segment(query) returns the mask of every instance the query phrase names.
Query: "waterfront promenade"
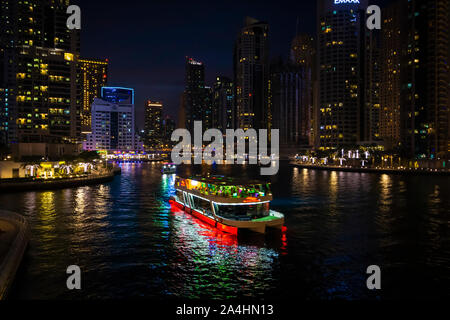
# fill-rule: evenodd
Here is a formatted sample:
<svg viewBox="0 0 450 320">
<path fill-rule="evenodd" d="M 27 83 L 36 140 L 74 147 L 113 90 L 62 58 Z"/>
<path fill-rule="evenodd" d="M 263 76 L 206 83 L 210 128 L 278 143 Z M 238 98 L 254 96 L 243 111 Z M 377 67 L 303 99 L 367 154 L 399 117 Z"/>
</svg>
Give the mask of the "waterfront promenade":
<svg viewBox="0 0 450 320">
<path fill-rule="evenodd" d="M 30 229 L 26 219 L 17 214 L 10 212 L 0 210 L 0 300 L 4 300 L 14 280 L 15 275 L 19 267 L 30 238 Z"/>
<path fill-rule="evenodd" d="M 65 188 L 70 188 L 109 182 L 113 180 L 115 176 L 121 172 L 117 169 L 112 169 L 107 172 L 100 174 L 94 174 L 76 177 L 48 179 L 8 179 L 0 180 L 0 192 L 4 193 L 9 192 L 38 191 L 39 190 L 51 190 Z"/>
<path fill-rule="evenodd" d="M 419 168 L 415 169 L 407 168 L 383 168 L 379 167 L 375 168 L 371 167 L 363 167 L 345 166 L 327 165 L 319 164 L 321 165 L 307 163 L 299 161 L 291 161 L 290 163 L 295 166 L 300 168 L 317 170 L 334 171 L 351 172 L 366 173 L 389 174 L 419 175 L 431 175 L 446 176 L 450 175 L 450 170 L 438 169 L 429 169 Z"/>
</svg>

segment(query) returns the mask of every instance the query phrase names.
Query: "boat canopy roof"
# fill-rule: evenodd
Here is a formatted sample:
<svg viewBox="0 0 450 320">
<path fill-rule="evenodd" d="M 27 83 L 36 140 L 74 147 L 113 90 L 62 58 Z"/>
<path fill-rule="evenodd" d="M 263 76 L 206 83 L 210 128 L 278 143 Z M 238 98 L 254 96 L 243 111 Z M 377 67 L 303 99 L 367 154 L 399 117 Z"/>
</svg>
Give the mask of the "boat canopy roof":
<svg viewBox="0 0 450 320">
<path fill-rule="evenodd" d="M 240 178 L 235 178 L 220 176 L 211 176 L 205 177 L 201 176 L 183 177 L 177 176 L 175 183 L 176 187 L 184 188 L 195 191 L 203 195 L 230 198 L 236 199 L 247 198 L 257 201 L 262 198 L 271 197 L 271 192 L 270 183 L 253 180 L 248 180 Z"/>
<path fill-rule="evenodd" d="M 199 175 L 193 176 L 177 176 L 177 178 L 181 179 L 194 181 L 211 185 L 222 186 L 244 186 L 265 185 L 270 184 L 270 182 L 253 179 L 239 178 L 233 177 L 229 177 L 218 175 L 212 175 L 207 177 Z"/>
</svg>

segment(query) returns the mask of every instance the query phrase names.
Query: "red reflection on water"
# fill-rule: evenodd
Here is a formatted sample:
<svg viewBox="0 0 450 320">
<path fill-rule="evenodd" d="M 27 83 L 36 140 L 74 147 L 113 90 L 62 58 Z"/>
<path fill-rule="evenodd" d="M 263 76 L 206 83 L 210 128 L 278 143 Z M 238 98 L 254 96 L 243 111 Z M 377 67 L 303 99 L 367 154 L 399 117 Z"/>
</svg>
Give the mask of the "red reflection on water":
<svg viewBox="0 0 450 320">
<path fill-rule="evenodd" d="M 171 206 L 171 212 L 178 215 L 182 215 L 184 219 L 194 222 L 198 228 L 194 228 L 198 235 L 202 237 L 208 238 L 210 242 L 213 242 L 225 246 L 237 246 L 238 242 L 237 239 L 237 235 L 232 234 L 223 232 L 218 229 L 187 213 L 176 206 L 175 202 L 171 200 L 170 202 Z"/>
<path fill-rule="evenodd" d="M 282 228 L 282 235 L 281 242 L 282 240 L 282 245 L 280 249 L 281 249 L 281 255 L 286 255 L 288 254 L 287 249 L 287 243 L 288 245 L 287 238 L 287 228 L 288 227 L 284 226 Z"/>
</svg>

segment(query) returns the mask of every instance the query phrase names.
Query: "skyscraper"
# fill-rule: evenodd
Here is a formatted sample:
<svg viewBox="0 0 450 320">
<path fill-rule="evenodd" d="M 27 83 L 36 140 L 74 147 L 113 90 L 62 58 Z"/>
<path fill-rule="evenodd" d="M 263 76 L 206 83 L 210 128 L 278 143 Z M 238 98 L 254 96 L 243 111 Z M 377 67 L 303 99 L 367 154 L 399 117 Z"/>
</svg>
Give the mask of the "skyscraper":
<svg viewBox="0 0 450 320">
<path fill-rule="evenodd" d="M 380 110 L 381 106 L 380 103 L 381 85 L 380 80 L 381 74 L 380 37 L 381 35 L 379 30 L 369 30 L 364 27 L 365 38 L 364 36 L 365 48 L 361 56 L 364 67 L 364 77 L 361 84 L 363 97 L 362 98 L 362 107 L 360 120 L 359 137 L 359 144 L 374 145 L 380 144 Z"/>
<path fill-rule="evenodd" d="M 214 116 L 213 113 L 213 90 L 210 86 L 205 86 L 203 93 L 202 102 L 203 100 L 202 117 L 202 126 L 204 131 L 214 128 L 213 121 Z"/>
<path fill-rule="evenodd" d="M 175 130 L 176 128 L 176 124 L 174 120 L 169 116 L 167 116 L 164 118 L 163 125 L 163 141 L 166 145 L 170 146 L 172 145 L 171 138 L 172 134 Z"/>
<path fill-rule="evenodd" d="M 232 81 L 229 78 L 222 76 L 217 77 L 213 87 L 213 116 L 214 120 L 213 121 L 214 127 L 225 132 L 226 129 L 234 129 L 235 125 L 234 98 L 234 86 Z"/>
<path fill-rule="evenodd" d="M 310 36 L 306 34 L 299 34 L 293 39 L 291 46 L 291 53 L 290 62 L 293 66 L 297 66 L 300 74 L 302 84 L 299 97 L 299 114 L 300 118 L 299 123 L 298 142 L 305 144 L 314 145 L 314 134 L 313 129 L 314 121 L 315 85 L 317 78 L 315 67 L 316 52 L 314 39 Z"/>
<path fill-rule="evenodd" d="M 312 69 L 314 62 L 314 56 L 315 52 L 314 41 L 310 35 L 302 33 L 304 34 L 299 34 L 292 40 L 291 47 L 290 60 L 292 64 L 300 66 L 306 66 Z"/>
<path fill-rule="evenodd" d="M 362 0 L 357 3 L 335 3 L 329 0 L 318 0 L 317 51 L 318 57 L 317 66 L 317 71 L 319 83 L 317 108 L 316 113 L 317 121 L 315 125 L 317 134 L 316 147 L 322 150 L 332 150 L 342 146 L 351 146 L 357 144 L 362 136 L 364 116 L 364 97 L 363 82 L 365 70 L 365 21 L 365 11 L 367 7 L 367 1 Z"/>
<path fill-rule="evenodd" d="M 163 103 L 154 101 L 147 100 L 145 108 L 145 134 L 146 138 L 145 141 L 146 147 L 152 148 L 156 148 L 162 143 L 163 133 Z"/>
<path fill-rule="evenodd" d="M 205 69 L 204 64 L 189 57 L 186 57 L 185 87 L 185 98 L 186 128 L 193 133 L 194 123 L 196 121 L 205 121 L 205 95 L 207 91 L 205 88 Z"/>
<path fill-rule="evenodd" d="M 389 132 L 393 131 L 393 143 L 399 143 L 400 150 L 407 156 L 412 157 L 434 159 L 449 156 L 449 141 L 450 67 L 450 39 L 448 31 L 450 27 L 450 3 L 445 0 L 400 0 L 384 10 L 385 19 L 383 25 L 387 36 L 383 41 L 382 54 L 388 59 L 383 69 L 383 78 L 389 81 L 384 84 L 381 122 L 385 138 L 389 138 Z M 389 117 L 391 113 L 395 115 L 391 123 Z M 399 127 L 399 132 L 391 127 Z"/>
<path fill-rule="evenodd" d="M 180 129 L 186 129 L 187 120 L 186 109 L 186 92 L 184 92 L 180 94 L 180 102 L 178 110 L 177 128 Z"/>
<path fill-rule="evenodd" d="M 8 89 L 2 88 L 0 88 L 0 145 L 7 145 L 8 141 L 9 121 L 8 122 L 9 116 L 9 98 Z"/>
<path fill-rule="evenodd" d="M 102 90 L 102 98 L 95 98 L 91 108 L 92 116 L 92 133 L 88 134 L 86 140 L 83 144 L 83 149 L 91 151 L 105 150 L 109 152 L 120 152 L 143 151 L 143 145 L 135 131 L 134 90 L 127 88 L 105 87 Z"/>
<path fill-rule="evenodd" d="M 285 62 L 278 60 L 271 64 L 269 99 L 273 116 L 273 129 L 280 129 L 280 141 L 282 144 L 299 145 L 308 145 L 309 143 L 312 103 L 312 93 L 311 68 L 307 68 L 299 65 L 295 65 L 290 62 Z"/>
<path fill-rule="evenodd" d="M 21 1 L 2 0 L 0 4 L 0 48 L 2 48 L 2 74 L 0 87 L 9 90 L 8 108 L 9 112 L 8 137 L 9 143 L 19 142 L 75 142 L 79 136 L 81 131 L 78 103 L 79 93 L 76 74 L 76 62 L 79 51 L 79 31 L 75 30 L 71 31 L 66 27 L 67 16 L 66 11 L 70 1 L 62 0 L 37 0 Z"/>
<path fill-rule="evenodd" d="M 271 115 L 268 104 L 269 59 L 269 44 L 268 39 L 269 27 L 267 23 L 259 21 L 253 18 L 247 17 L 244 26 L 240 31 L 235 42 L 234 57 L 234 72 L 235 96 L 237 123 L 237 127 L 243 129 L 255 128 L 256 129 L 270 127 Z"/>
<path fill-rule="evenodd" d="M 78 73 L 81 89 L 81 117 L 82 133 L 91 133 L 91 106 L 94 99 L 101 96 L 101 88 L 106 86 L 108 77 L 108 60 L 92 59 L 79 58 L 77 63 Z"/>
<path fill-rule="evenodd" d="M 450 3 L 445 0 L 411 0 L 406 3 L 407 20 L 405 25 L 409 26 L 403 37 L 406 41 L 401 49 L 406 53 L 403 58 L 401 74 L 402 80 L 401 103 L 401 140 L 403 148 L 409 154 L 421 158 L 430 157 L 434 158 L 449 153 L 449 85 L 450 81 L 449 58 L 449 32 L 450 28 L 449 17 Z"/>
<path fill-rule="evenodd" d="M 388 150 L 392 149 L 399 146 L 401 141 L 400 130 L 400 116 L 401 66 L 402 60 L 401 43 L 403 42 L 402 33 L 404 18 L 401 18 L 404 14 L 403 2 L 398 1 L 383 9 L 383 20 L 381 42 L 381 67 L 380 78 L 381 82 L 380 91 L 380 101 L 381 107 L 379 116 L 380 136 Z"/>
</svg>

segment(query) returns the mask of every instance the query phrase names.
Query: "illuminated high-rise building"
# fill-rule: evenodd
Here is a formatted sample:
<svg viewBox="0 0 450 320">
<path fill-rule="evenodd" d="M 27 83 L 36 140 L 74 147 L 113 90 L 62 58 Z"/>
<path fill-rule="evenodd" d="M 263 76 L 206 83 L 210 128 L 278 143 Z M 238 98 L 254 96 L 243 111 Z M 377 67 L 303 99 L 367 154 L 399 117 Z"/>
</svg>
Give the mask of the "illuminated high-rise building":
<svg viewBox="0 0 450 320">
<path fill-rule="evenodd" d="M 101 88 L 106 86 L 108 78 L 108 60 L 79 58 L 78 61 L 78 73 L 81 90 L 81 119 L 82 133 L 86 134 L 91 132 L 91 106 L 95 98 L 101 97 Z"/>
<path fill-rule="evenodd" d="M 295 68 L 300 80 L 300 88 L 297 96 L 299 109 L 298 110 L 298 128 L 295 132 L 296 137 L 295 142 L 305 145 L 313 145 L 314 143 L 313 129 L 314 121 L 314 104 L 315 100 L 314 91 L 316 81 L 317 81 L 315 66 L 316 52 L 314 39 L 307 34 L 298 34 L 293 40 L 291 46 L 290 65 L 291 65 L 290 69 Z"/>
<path fill-rule="evenodd" d="M 160 102 L 148 100 L 147 99 L 145 107 L 145 143 L 146 147 L 156 148 L 162 143 L 163 133 L 163 104 Z"/>
<path fill-rule="evenodd" d="M 208 92 L 205 89 L 205 68 L 203 63 L 189 57 L 186 57 L 185 84 L 185 114 L 186 128 L 193 133 L 194 123 L 196 121 L 200 121 L 204 122 L 205 118 L 205 94 Z"/>
<path fill-rule="evenodd" d="M 450 98 L 449 94 L 450 72 L 450 39 L 449 35 L 450 25 L 449 17 L 450 3 L 446 0 L 417 0 L 405 1 L 403 3 L 405 22 L 404 26 L 408 26 L 407 30 L 403 32 L 402 53 L 403 51 L 401 73 L 402 88 L 400 100 L 401 112 L 400 120 L 402 149 L 409 155 L 421 158 L 441 158 L 450 155 L 449 123 Z"/>
<path fill-rule="evenodd" d="M 202 126 L 204 131 L 214 128 L 213 122 L 214 118 L 213 110 L 214 106 L 213 95 L 213 89 L 206 85 L 203 91 L 203 95 L 202 122 Z"/>
<path fill-rule="evenodd" d="M 380 137 L 384 142 L 388 150 L 390 150 L 400 145 L 401 140 L 400 131 L 400 110 L 401 74 L 401 53 L 400 44 L 402 41 L 402 28 L 403 18 L 401 18 L 404 13 L 401 2 L 398 1 L 393 4 L 383 9 L 383 19 L 381 43 L 381 73 L 380 78 L 381 82 L 380 93 L 380 103 L 381 107 L 379 117 Z"/>
<path fill-rule="evenodd" d="M 213 126 L 218 129 L 223 131 L 223 132 L 227 129 L 233 129 L 235 125 L 234 98 L 234 84 L 228 77 L 218 76 L 213 86 Z"/>
<path fill-rule="evenodd" d="M 280 60 L 272 62 L 271 67 L 269 93 L 269 100 L 271 104 L 273 129 L 280 129 L 280 143 L 292 145 L 309 145 L 310 139 L 310 130 L 312 106 L 312 87 L 311 74 L 312 68 L 291 63 Z"/>
<path fill-rule="evenodd" d="M 433 159 L 441 158 L 447 159 L 450 154 L 450 141 L 449 136 L 450 84 L 450 37 L 448 31 L 450 27 L 450 3 L 446 0 L 399 0 L 383 10 L 383 24 L 382 29 L 384 33 L 382 51 L 384 59 L 383 71 L 381 128 L 383 137 L 406 156 L 411 157 Z"/>
<path fill-rule="evenodd" d="M 381 86 L 380 80 L 381 74 L 381 62 L 380 38 L 381 34 L 379 30 L 372 30 L 364 29 L 365 35 L 363 40 L 365 49 L 363 50 L 364 54 L 362 56 L 363 71 L 362 88 L 361 92 L 363 96 L 359 123 L 358 143 L 365 145 L 380 145 L 381 140 L 380 136 Z"/>
<path fill-rule="evenodd" d="M 76 63 L 79 52 L 79 30 L 69 30 L 66 25 L 67 17 L 66 9 L 71 4 L 66 0 L 30 0 L 26 1 L 8 0 L 1 0 L 0 5 L 0 41 L 2 67 L 1 87 L 9 90 L 8 108 L 9 112 L 9 129 L 8 142 L 73 142 L 77 140 L 81 132 L 80 117 L 78 101 L 79 97 L 79 91 L 76 74 Z"/>
<path fill-rule="evenodd" d="M 8 143 L 9 119 L 9 96 L 8 89 L 2 88 L 0 88 L 0 145 L 5 145 Z"/>
<path fill-rule="evenodd" d="M 342 146 L 352 146 L 360 142 L 363 135 L 365 116 L 364 117 L 365 100 L 364 79 L 366 70 L 365 65 L 366 48 L 365 31 L 365 14 L 368 4 L 366 0 L 362 0 L 357 3 L 338 3 L 328 0 L 318 0 L 318 15 L 317 24 L 317 53 L 318 99 L 315 112 L 316 121 L 314 130 L 317 134 L 316 141 L 316 147 L 322 150 L 332 150 Z"/>
<path fill-rule="evenodd" d="M 235 98 L 237 122 L 237 127 L 245 130 L 251 128 L 257 129 L 270 127 L 271 117 L 268 102 L 269 62 L 269 43 L 268 38 L 269 26 L 266 22 L 262 22 L 252 18 L 248 17 L 245 20 L 245 25 L 240 31 L 235 42 L 234 57 L 234 70 Z"/>
<path fill-rule="evenodd" d="M 176 124 L 174 120 L 169 116 L 166 116 L 163 121 L 163 141 L 166 145 L 170 146 L 174 143 L 171 141 L 171 137 L 173 133 L 176 129 Z"/>
<path fill-rule="evenodd" d="M 302 66 L 306 66 L 310 68 L 313 68 L 315 50 L 313 38 L 307 34 L 298 34 L 293 40 L 291 44 L 290 62 L 294 65 Z"/>
<path fill-rule="evenodd" d="M 134 90 L 128 88 L 102 87 L 102 98 L 95 98 L 91 108 L 92 116 L 92 133 L 87 134 L 87 138 L 83 145 L 83 150 L 94 151 L 104 150 L 110 152 L 139 152 L 143 151 L 143 145 L 135 131 L 135 121 Z"/>
</svg>

